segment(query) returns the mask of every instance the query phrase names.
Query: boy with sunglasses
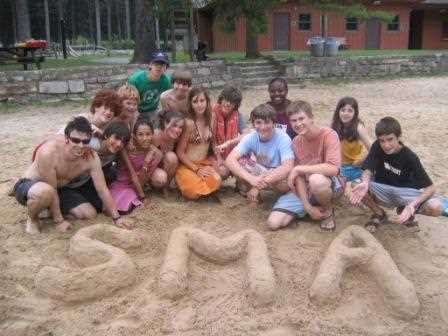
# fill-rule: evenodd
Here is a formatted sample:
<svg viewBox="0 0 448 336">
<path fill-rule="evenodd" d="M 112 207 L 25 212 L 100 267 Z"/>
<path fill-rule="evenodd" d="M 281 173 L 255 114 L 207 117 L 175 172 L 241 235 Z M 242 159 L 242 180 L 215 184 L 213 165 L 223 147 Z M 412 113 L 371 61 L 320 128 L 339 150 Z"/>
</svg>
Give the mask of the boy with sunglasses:
<svg viewBox="0 0 448 336">
<path fill-rule="evenodd" d="M 172 80 L 173 88 L 162 93 L 160 98 L 161 108 L 161 114 L 167 112 L 180 112 L 187 116 L 187 111 L 188 107 L 187 100 L 188 94 L 190 90 L 192 82 L 192 73 L 189 71 L 175 71 L 172 76 Z"/>
<path fill-rule="evenodd" d="M 17 201 L 28 208 L 28 216 L 26 224 L 26 232 L 34 234 L 39 232 L 39 215 L 42 210 L 49 209 L 56 227 L 59 231 L 63 232 L 70 228 L 70 223 L 64 219 L 63 215 L 69 213 L 79 219 L 91 219 L 95 217 L 97 212 L 88 202 L 83 194 L 63 189 L 66 185 L 77 177 L 86 173 L 90 175 L 95 189 L 101 200 L 108 215 L 112 217 L 115 224 L 119 226 L 125 225 L 118 212 L 106 184 L 101 166 L 101 162 L 97 154 L 89 149 L 88 145 L 92 136 L 92 131 L 89 121 L 83 117 L 76 117 L 68 123 L 65 129 L 65 136 L 56 136 L 41 144 L 36 151 L 32 164 L 14 186 L 14 193 Z M 67 207 L 62 204 L 79 202 L 68 211 L 64 211 Z M 85 201 L 79 203 L 81 199 Z"/>
</svg>

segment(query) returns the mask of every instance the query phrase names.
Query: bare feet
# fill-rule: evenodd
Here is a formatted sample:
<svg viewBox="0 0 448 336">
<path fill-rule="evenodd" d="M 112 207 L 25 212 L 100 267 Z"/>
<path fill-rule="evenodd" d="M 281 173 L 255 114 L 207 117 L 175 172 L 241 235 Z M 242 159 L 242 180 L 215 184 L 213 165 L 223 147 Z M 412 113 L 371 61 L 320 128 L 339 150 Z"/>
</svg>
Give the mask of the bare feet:
<svg viewBox="0 0 448 336">
<path fill-rule="evenodd" d="M 28 217 L 26 222 L 26 226 L 25 231 L 30 234 L 34 235 L 40 233 L 39 224 L 39 222 L 38 221 L 34 221 L 30 218 Z"/>
<path fill-rule="evenodd" d="M 65 232 L 71 228 L 71 223 L 65 220 L 61 220 L 63 221 L 55 222 L 55 226 L 58 231 L 61 232 Z"/>
<path fill-rule="evenodd" d="M 247 199 L 248 203 L 251 208 L 256 208 L 258 204 L 258 200 L 259 190 L 256 188 L 251 188 L 247 193 Z"/>
<path fill-rule="evenodd" d="M 162 194 L 164 199 L 168 199 L 169 197 L 169 189 L 168 187 L 164 187 L 163 189 L 162 187 Z"/>
<path fill-rule="evenodd" d="M 51 214 L 49 210 L 50 209 L 44 209 L 39 213 L 38 218 L 40 219 L 44 219 L 51 218 Z"/>
</svg>

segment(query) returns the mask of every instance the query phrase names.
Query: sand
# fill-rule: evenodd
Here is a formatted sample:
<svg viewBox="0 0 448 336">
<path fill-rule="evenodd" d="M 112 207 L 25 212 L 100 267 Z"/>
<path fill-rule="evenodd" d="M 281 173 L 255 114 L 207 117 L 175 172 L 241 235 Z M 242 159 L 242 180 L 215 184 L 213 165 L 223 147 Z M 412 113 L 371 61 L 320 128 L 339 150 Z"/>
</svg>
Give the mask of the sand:
<svg viewBox="0 0 448 336">
<path fill-rule="evenodd" d="M 137 227 L 131 234 L 107 228 L 111 221 L 101 215 L 90 221 L 72 221 L 74 229 L 61 235 L 48 221 L 43 227 L 43 233 L 32 237 L 24 233 L 25 209 L 5 194 L 11 183 L 28 165 L 34 145 L 48 133 L 56 130 L 72 116 L 88 109 L 86 105 L 74 103 L 53 106 L 23 106 L 12 112 L 2 113 L 0 121 L 0 336 L 150 335 L 185 336 L 208 335 L 349 335 L 448 335 L 448 219 L 418 216 L 421 231 L 416 233 L 395 224 L 382 226 L 373 237 L 360 233 L 368 251 L 381 251 L 369 262 L 348 264 L 335 260 L 344 270 L 336 271 L 335 300 L 321 300 L 321 292 L 311 292 L 313 283 L 323 284 L 321 277 L 328 265 L 327 250 L 344 239 L 345 229 L 353 225 L 363 226 L 369 215 L 363 208 L 351 208 L 343 199 L 336 209 L 337 231 L 323 234 L 312 220 L 305 219 L 277 232 L 267 231 L 265 221 L 274 200 L 272 195 L 264 194 L 258 209 L 250 209 L 243 198 L 233 192 L 231 179 L 219 194 L 221 202 L 207 201 L 188 202 L 173 193 L 167 200 L 155 193 L 156 209 L 139 209 L 130 216 Z M 373 126 L 379 118 L 389 115 L 400 119 L 404 132 L 403 140 L 418 154 L 441 194 L 448 195 L 448 188 L 445 177 L 448 166 L 446 116 L 448 77 L 438 77 L 353 83 L 328 86 L 313 84 L 290 87 L 289 97 L 306 99 L 312 103 L 318 121 L 328 125 L 338 98 L 351 94 L 359 100 L 362 117 L 373 136 Z M 181 295 L 166 296 L 162 289 L 173 289 L 163 281 L 164 262 L 170 258 L 170 237 L 179 230 L 189 237 L 184 248 L 188 255 L 183 265 Z M 268 99 L 266 88 L 245 90 L 242 111 L 245 115 L 257 104 Z M 377 272 L 385 264 L 399 285 L 388 289 L 387 284 L 377 283 L 388 276 Z M 258 239 L 250 260 L 249 237 L 253 233 Z M 411 302 L 412 307 L 401 312 L 396 303 Z M 346 244 L 345 248 L 360 248 L 358 240 Z M 267 288 L 265 293 L 257 287 L 261 282 Z M 411 294 L 416 292 L 417 304 Z"/>
</svg>

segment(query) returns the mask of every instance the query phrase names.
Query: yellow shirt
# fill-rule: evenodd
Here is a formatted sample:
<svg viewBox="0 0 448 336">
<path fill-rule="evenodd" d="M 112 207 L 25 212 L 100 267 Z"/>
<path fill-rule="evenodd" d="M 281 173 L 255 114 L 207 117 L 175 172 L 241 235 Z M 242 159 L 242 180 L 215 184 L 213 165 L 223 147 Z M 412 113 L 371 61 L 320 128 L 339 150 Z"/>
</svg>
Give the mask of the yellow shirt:
<svg viewBox="0 0 448 336">
<path fill-rule="evenodd" d="M 363 145 L 360 140 L 349 141 L 345 139 L 341 141 L 341 154 L 342 164 L 352 164 L 356 161 L 362 160 L 363 156 Z"/>
</svg>

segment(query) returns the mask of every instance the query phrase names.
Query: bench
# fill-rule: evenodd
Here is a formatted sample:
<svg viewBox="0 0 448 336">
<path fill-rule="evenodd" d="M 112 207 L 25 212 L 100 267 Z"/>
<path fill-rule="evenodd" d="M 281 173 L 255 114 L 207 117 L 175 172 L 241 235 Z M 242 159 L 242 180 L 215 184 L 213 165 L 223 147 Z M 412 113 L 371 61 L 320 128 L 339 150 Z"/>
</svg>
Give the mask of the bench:
<svg viewBox="0 0 448 336">
<path fill-rule="evenodd" d="M 29 70 L 29 65 L 33 64 L 38 68 L 36 69 L 41 69 L 41 63 L 45 61 L 45 56 L 43 56 L 39 48 L 14 47 L 0 47 L 0 64 L 23 64 L 25 70 Z"/>
</svg>

